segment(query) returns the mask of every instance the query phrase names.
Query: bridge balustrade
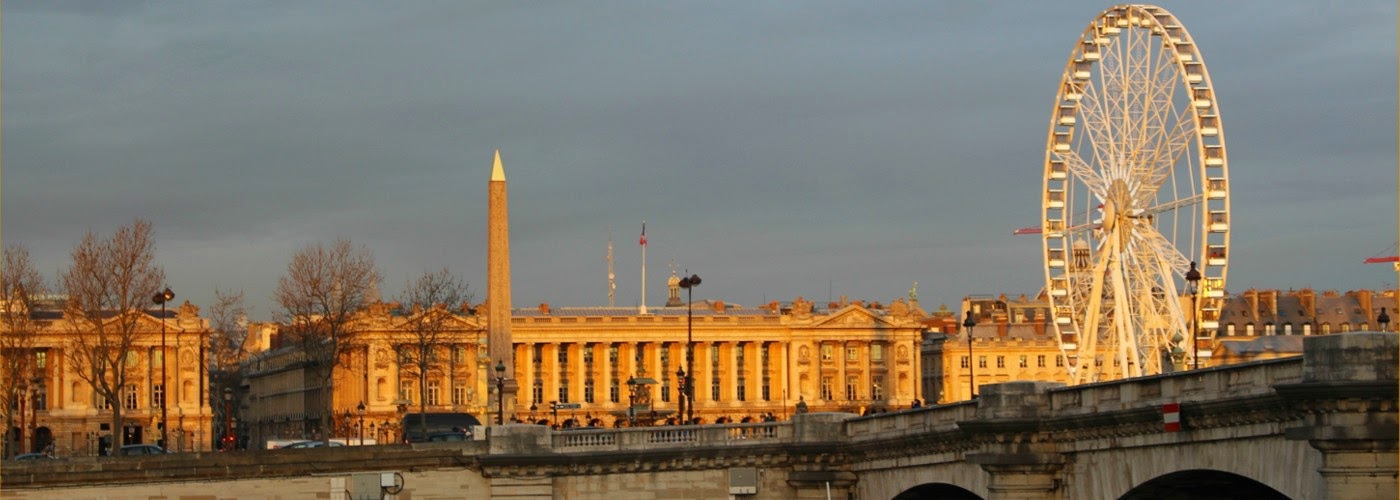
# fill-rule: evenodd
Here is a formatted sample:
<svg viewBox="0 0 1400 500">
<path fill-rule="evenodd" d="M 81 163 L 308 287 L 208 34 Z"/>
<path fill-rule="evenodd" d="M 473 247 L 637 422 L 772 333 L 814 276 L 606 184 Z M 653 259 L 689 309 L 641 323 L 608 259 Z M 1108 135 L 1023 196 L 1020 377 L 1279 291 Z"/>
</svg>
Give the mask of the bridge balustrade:
<svg viewBox="0 0 1400 500">
<path fill-rule="evenodd" d="M 1081 415 L 1175 402 L 1268 395 L 1273 393 L 1273 385 L 1299 382 L 1302 378 L 1303 364 L 1299 358 L 1294 357 L 1229 365 L 1207 369 L 1059 388 L 1050 391 L 1051 407 L 1055 413 L 1063 415 Z"/>
<path fill-rule="evenodd" d="M 957 431 L 957 421 L 975 419 L 977 405 L 975 400 L 950 404 L 930 406 L 918 409 L 853 418 L 846 421 L 846 436 L 856 441 L 892 437 L 911 434 L 920 434 Z"/>
<path fill-rule="evenodd" d="M 726 447 L 780 441 L 786 442 L 793 440 L 792 425 L 789 421 L 695 426 L 676 426 L 612 429 L 596 429 L 574 430 L 552 433 L 551 440 L 553 449 L 559 452 L 633 450 L 659 448 L 719 446 Z"/>
</svg>

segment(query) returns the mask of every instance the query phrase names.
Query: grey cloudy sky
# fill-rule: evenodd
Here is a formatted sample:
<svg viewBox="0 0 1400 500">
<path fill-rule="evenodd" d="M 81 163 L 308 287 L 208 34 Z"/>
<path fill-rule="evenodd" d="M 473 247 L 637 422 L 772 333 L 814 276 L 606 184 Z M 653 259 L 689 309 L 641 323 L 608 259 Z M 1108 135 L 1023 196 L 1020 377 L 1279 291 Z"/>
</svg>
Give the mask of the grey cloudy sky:
<svg viewBox="0 0 1400 500">
<path fill-rule="evenodd" d="M 292 253 L 309 242 L 345 237 L 370 247 L 386 275 L 386 297 L 422 271 L 449 266 L 484 298 L 487 186 L 493 149 L 501 149 L 510 186 L 515 306 L 606 305 L 606 239 L 614 235 L 619 306 L 639 303 L 640 221 L 648 221 L 648 305 L 663 303 L 669 260 L 705 278 L 696 296 L 745 304 L 833 295 L 889 302 L 919 282 L 921 302 L 931 309 L 973 293 L 1035 294 L 1044 281 L 1038 238 L 1010 236 L 1013 229 L 1038 224 L 1046 130 L 1060 75 L 1076 38 L 1107 2 L 51 2 L 10 0 L 3 11 L 3 243 L 28 245 L 50 277 L 67 265 L 68 253 L 89 229 L 105 234 L 139 216 L 157 226 L 158 258 L 178 294 L 207 307 L 215 287 L 245 290 L 257 319 L 272 318 L 271 294 Z M 1181 2 L 1168 5 L 1200 45 L 1220 101 L 1231 161 L 1233 232 L 1230 291 L 1256 287 L 1346 289 L 1393 287 L 1397 276 L 1385 265 L 1362 265 L 1365 256 L 1395 253 L 1397 202 L 1397 4 L 1392 0 L 1342 2 Z"/>
</svg>

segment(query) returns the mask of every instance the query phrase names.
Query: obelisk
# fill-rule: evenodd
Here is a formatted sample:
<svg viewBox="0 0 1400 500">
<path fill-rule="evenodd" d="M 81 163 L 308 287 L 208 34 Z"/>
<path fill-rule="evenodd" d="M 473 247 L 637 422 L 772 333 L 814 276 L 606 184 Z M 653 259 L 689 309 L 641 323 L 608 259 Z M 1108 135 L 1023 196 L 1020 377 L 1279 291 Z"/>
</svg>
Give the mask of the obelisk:
<svg viewBox="0 0 1400 500">
<path fill-rule="evenodd" d="M 488 352 L 491 359 L 486 375 L 490 381 L 491 388 L 495 390 L 496 365 L 503 362 L 505 366 L 505 405 L 507 414 L 515 414 L 518 383 L 515 376 L 513 348 L 511 332 L 511 289 L 507 187 L 499 150 L 496 150 L 489 186 L 488 233 L 487 319 L 488 323 Z"/>
</svg>

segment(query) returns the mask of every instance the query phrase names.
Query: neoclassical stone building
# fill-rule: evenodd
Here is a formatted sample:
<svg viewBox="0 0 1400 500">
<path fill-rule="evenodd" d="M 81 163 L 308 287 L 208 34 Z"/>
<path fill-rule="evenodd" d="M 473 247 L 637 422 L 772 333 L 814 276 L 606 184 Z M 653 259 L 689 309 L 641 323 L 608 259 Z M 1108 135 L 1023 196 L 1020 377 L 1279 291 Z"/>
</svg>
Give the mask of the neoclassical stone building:
<svg viewBox="0 0 1400 500">
<path fill-rule="evenodd" d="M 791 416 L 800 400 L 811 411 L 875 412 L 908 407 L 920 395 L 918 348 L 926 315 L 917 302 L 901 298 L 888 305 L 843 301 L 820 307 L 800 298 L 790 303 L 773 303 L 759 307 L 737 307 L 717 301 L 697 301 L 689 319 L 694 346 L 695 415 L 702 423 Z M 629 379 L 652 400 L 640 419 L 654 416 L 656 424 L 676 416 L 679 406 L 677 370 L 683 369 L 688 320 L 686 306 L 650 307 L 645 315 L 635 308 L 607 307 L 553 308 L 544 305 L 511 311 L 514 369 L 505 375 L 519 386 L 519 398 L 506 400 L 506 419 L 561 424 L 623 425 L 631 405 Z M 417 374 L 395 352 L 411 338 L 404 313 L 385 303 L 366 308 L 356 322 L 355 347 L 337 366 L 332 391 L 336 413 L 334 436 L 385 440 L 397 440 L 402 413 L 420 411 Z M 256 325 L 252 332 L 269 348 L 249 359 L 246 410 L 241 416 L 252 431 L 252 447 L 269 440 L 321 437 L 314 408 L 322 390 L 290 349 L 277 347 L 276 325 Z M 484 422 L 496 420 L 495 361 L 487 353 L 488 320 L 482 307 L 451 311 L 454 339 L 441 344 L 435 368 L 428 373 L 426 401 L 428 412 L 467 412 Z M 556 404 L 575 404 L 579 407 L 553 411 Z"/>
<path fill-rule="evenodd" d="M 199 316 L 199 308 L 187 302 L 172 310 L 127 311 L 122 315 L 134 315 L 137 335 L 133 348 L 126 357 L 128 380 L 121 397 L 122 426 L 114 431 L 123 435 L 127 443 L 156 443 L 161 439 L 162 402 L 166 403 L 164 414 L 169 430 L 167 448 L 173 451 L 208 451 L 213 441 L 212 413 L 209 403 L 207 371 L 202 368 L 210 333 L 207 320 Z M 7 381 L 7 387 L 17 390 L 16 404 L 7 410 L 13 415 L 13 426 L 9 431 L 11 451 L 22 452 L 38 451 L 51 442 L 58 456 L 96 455 L 101 440 L 113 438 L 111 411 L 86 380 L 79 376 L 69 357 L 77 337 L 89 333 L 90 327 L 69 317 L 61 308 L 62 300 L 53 300 L 30 313 L 38 330 L 23 348 L 8 348 L 2 355 L 30 357 L 27 374 L 21 380 Z M 162 327 L 165 333 L 162 347 Z"/>
</svg>

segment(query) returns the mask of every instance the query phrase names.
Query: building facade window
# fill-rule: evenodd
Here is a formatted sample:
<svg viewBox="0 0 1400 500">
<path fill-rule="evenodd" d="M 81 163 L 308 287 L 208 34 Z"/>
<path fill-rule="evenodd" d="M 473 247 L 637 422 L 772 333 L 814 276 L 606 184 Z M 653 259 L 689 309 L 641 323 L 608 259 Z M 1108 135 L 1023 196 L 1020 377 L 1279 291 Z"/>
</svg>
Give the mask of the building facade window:
<svg viewBox="0 0 1400 500">
<path fill-rule="evenodd" d="M 850 362 L 859 361 L 858 347 L 853 345 L 848 345 L 846 348 L 846 360 Z"/>
<path fill-rule="evenodd" d="M 1245 336 L 1255 336 L 1255 325 L 1251 323 L 1245 325 Z"/>
<path fill-rule="evenodd" d="M 746 343 L 739 343 L 736 347 L 735 357 L 736 359 L 736 367 L 735 371 L 736 377 L 736 392 L 735 397 L 737 401 L 746 401 L 746 367 L 745 352 L 748 346 Z"/>
<path fill-rule="evenodd" d="M 453 385 L 452 394 L 452 405 L 467 405 L 467 386 L 462 383 L 457 383 Z M 539 389 L 539 381 L 536 379 L 536 388 Z M 537 393 L 536 401 L 538 402 L 539 398 Z"/>
<path fill-rule="evenodd" d="M 569 395 L 570 390 L 568 346 L 561 345 L 558 349 L 558 366 L 559 384 L 557 388 L 556 400 L 561 403 L 566 403 L 570 402 Z"/>
<path fill-rule="evenodd" d="M 1064 364 L 1065 360 L 1063 356 L 1064 355 L 1056 355 L 1055 357 L 1056 363 L 1056 367 L 1064 367 Z"/>
<path fill-rule="evenodd" d="M 872 375 L 871 379 L 872 383 L 871 388 L 871 397 L 875 400 L 880 400 L 884 399 L 883 388 L 883 375 Z"/>
<path fill-rule="evenodd" d="M 138 408 L 138 395 L 139 391 L 138 386 L 133 384 L 127 386 L 124 395 L 124 406 L 126 410 L 134 410 Z"/>
<path fill-rule="evenodd" d="M 430 380 L 427 384 L 426 404 L 429 405 L 436 406 L 440 404 L 440 383 L 435 380 Z"/>
<path fill-rule="evenodd" d="M 609 389 L 609 398 L 610 402 L 614 403 L 618 403 L 620 400 L 620 389 L 618 380 L 614 378 L 610 380 Z"/>
<path fill-rule="evenodd" d="M 669 352 L 670 350 L 663 345 L 659 352 L 660 370 L 660 398 L 662 402 L 670 402 L 671 388 L 671 376 Z"/>
<path fill-rule="evenodd" d="M 859 377 L 857 376 L 847 376 L 846 383 L 846 399 L 853 401 L 858 399 L 858 394 L 857 390 Z"/>
<path fill-rule="evenodd" d="M 833 387 L 834 381 L 832 376 L 822 376 L 821 381 L 821 399 L 828 401 L 833 400 Z"/>
<path fill-rule="evenodd" d="M 872 343 L 870 346 L 870 356 L 872 361 L 878 363 L 884 361 L 883 350 L 883 344 L 879 343 Z"/>
<path fill-rule="evenodd" d="M 760 363 L 762 376 L 761 385 L 761 397 L 763 401 L 771 401 L 771 387 L 770 364 L 771 360 L 770 355 L 770 347 L 767 343 L 760 346 Z"/>
<path fill-rule="evenodd" d="M 983 355 L 978 355 L 978 368 L 987 368 L 987 356 Z"/>
<path fill-rule="evenodd" d="M 1041 368 L 1046 367 L 1046 356 L 1044 355 L 1037 355 L 1037 367 Z"/>
<path fill-rule="evenodd" d="M 1309 323 L 1304 323 L 1302 326 L 1302 334 L 1306 336 L 1312 334 L 1312 325 Z"/>
<path fill-rule="evenodd" d="M 592 377 L 586 377 L 584 383 L 584 387 L 583 402 L 588 403 L 594 403 L 594 381 Z"/>
<path fill-rule="evenodd" d="M 1019 355 L 1019 368 L 1028 368 L 1028 356 L 1024 355 Z"/>
<path fill-rule="evenodd" d="M 408 380 L 404 380 L 400 382 L 400 399 L 412 402 L 415 401 L 414 394 L 416 391 L 414 389 L 414 381 Z"/>
<path fill-rule="evenodd" d="M 823 343 L 820 347 L 821 359 L 824 361 L 832 361 L 834 354 L 834 349 L 832 345 L 827 343 Z"/>
<path fill-rule="evenodd" d="M 1293 325 L 1290 323 L 1284 323 L 1283 326 L 1283 335 L 1293 335 Z"/>
<path fill-rule="evenodd" d="M 532 403 L 536 404 L 540 404 L 544 403 L 544 385 L 542 380 L 536 378 L 532 383 Z"/>
<path fill-rule="evenodd" d="M 1265 326 L 1265 335 L 1275 335 L 1276 333 L 1275 325 L 1272 323 L 1267 323 L 1263 326 Z"/>
<path fill-rule="evenodd" d="M 970 364 L 968 356 L 961 356 L 960 360 L 960 367 L 966 369 L 967 367 L 968 369 Z"/>
<path fill-rule="evenodd" d="M 158 408 L 163 405 L 165 398 L 165 388 L 164 384 L 154 384 L 152 387 L 152 395 L 151 408 Z"/>
<path fill-rule="evenodd" d="M 720 347 L 717 343 L 710 346 L 711 374 L 711 401 L 720 401 L 721 394 Z"/>
<path fill-rule="evenodd" d="M 1236 328 L 1235 324 L 1231 323 L 1226 325 L 1226 336 L 1236 336 Z"/>
</svg>

